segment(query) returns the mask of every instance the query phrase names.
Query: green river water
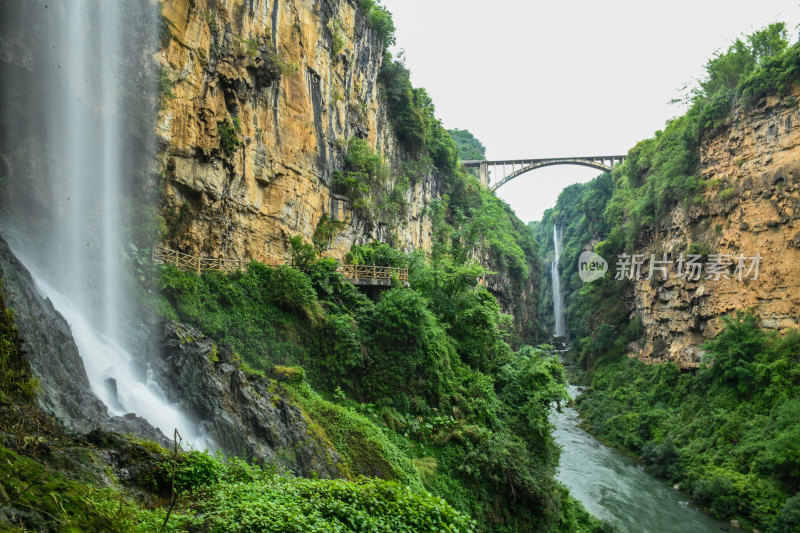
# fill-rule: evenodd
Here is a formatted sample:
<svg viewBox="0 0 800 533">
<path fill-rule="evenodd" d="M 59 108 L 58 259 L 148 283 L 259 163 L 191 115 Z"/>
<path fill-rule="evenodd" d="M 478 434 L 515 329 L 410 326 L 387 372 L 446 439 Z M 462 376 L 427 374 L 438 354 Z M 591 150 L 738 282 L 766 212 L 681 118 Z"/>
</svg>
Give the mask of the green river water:
<svg viewBox="0 0 800 533">
<path fill-rule="evenodd" d="M 650 476 L 636 461 L 601 443 L 591 435 L 579 427 L 580 418 L 573 408 L 563 408 L 561 413 L 554 412 L 550 420 L 555 424 L 554 437 L 563 449 L 557 479 L 567 486 L 575 498 L 581 501 L 587 510 L 596 516 L 617 526 L 622 533 L 717 533 L 721 531 L 738 532 L 745 531 L 705 514 L 692 506 L 688 495 L 674 488 L 668 482 Z M 570 386 L 570 393 L 573 397 L 579 392 L 575 386 Z"/>
</svg>

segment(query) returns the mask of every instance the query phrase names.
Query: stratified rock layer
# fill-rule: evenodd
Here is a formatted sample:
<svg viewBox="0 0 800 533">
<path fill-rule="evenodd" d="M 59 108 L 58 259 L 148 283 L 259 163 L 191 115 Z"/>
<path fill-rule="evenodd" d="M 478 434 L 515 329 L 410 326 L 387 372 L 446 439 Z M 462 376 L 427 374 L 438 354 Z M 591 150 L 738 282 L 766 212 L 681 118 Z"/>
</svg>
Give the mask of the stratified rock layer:
<svg viewBox="0 0 800 533">
<path fill-rule="evenodd" d="M 353 2 L 346 0 L 226 0 L 164 0 L 162 10 L 170 34 L 157 58 L 162 65 L 163 103 L 158 125 L 169 245 L 187 252 L 276 263 L 287 261 L 290 237 L 300 234 L 310 243 L 323 215 L 341 219 L 343 206 L 331 209 L 331 184 L 334 170 L 340 169 L 347 143 L 354 136 L 364 138 L 372 148 L 384 155 L 392 170 L 389 188 L 406 161 L 389 126 L 376 81 L 383 57 L 383 44 Z M 431 198 L 438 196 L 438 185 L 432 173 L 426 171 L 405 194 L 409 206 L 399 223 L 393 225 L 360 219 L 347 209 L 346 224 L 332 237 L 327 254 L 342 259 L 352 244 L 391 237 L 401 247 L 429 248 L 432 226 L 422 212 Z"/>
<path fill-rule="evenodd" d="M 800 322 L 800 193 L 800 115 L 795 96 L 782 99 L 776 97 L 763 100 L 756 109 L 736 111 L 726 126 L 705 139 L 701 147 L 701 177 L 712 184 L 702 195 L 703 201 L 673 209 L 669 215 L 667 229 L 654 232 L 649 248 L 639 253 L 660 255 L 666 251 L 674 259 L 695 243 L 698 250 L 731 256 L 761 257 L 757 279 L 752 279 L 754 272 L 742 279 L 707 279 L 705 270 L 699 281 L 689 281 L 671 276 L 666 282 L 656 278 L 635 283 L 635 311 L 641 313 L 646 331 L 644 344 L 636 350 L 636 356 L 646 361 L 674 360 L 682 364 L 698 362 L 701 353 L 700 344 L 718 333 L 722 325 L 720 317 L 738 310 L 752 309 L 760 316 L 763 327 L 781 330 L 798 326 Z"/>
</svg>

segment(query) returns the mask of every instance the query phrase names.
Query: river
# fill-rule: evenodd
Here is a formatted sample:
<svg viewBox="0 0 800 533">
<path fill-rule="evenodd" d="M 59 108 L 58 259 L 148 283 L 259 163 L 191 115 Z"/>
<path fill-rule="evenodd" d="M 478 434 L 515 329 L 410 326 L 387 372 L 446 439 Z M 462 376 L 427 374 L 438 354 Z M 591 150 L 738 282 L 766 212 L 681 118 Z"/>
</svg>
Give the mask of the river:
<svg viewBox="0 0 800 533">
<path fill-rule="evenodd" d="M 579 427 L 580 417 L 573 408 L 563 408 L 561 413 L 554 412 L 550 420 L 555 424 L 554 437 L 562 449 L 561 459 L 557 479 L 568 487 L 574 497 L 580 501 L 589 512 L 602 519 L 617 526 L 622 533 L 716 533 L 721 531 L 738 532 L 745 531 L 726 522 L 720 521 L 692 507 L 688 502 L 689 498 L 684 492 L 673 489 L 671 484 L 647 474 L 637 462 L 617 451 L 602 444 L 591 435 Z M 577 387 L 570 385 L 570 396 L 575 397 L 578 393 Z"/>
</svg>

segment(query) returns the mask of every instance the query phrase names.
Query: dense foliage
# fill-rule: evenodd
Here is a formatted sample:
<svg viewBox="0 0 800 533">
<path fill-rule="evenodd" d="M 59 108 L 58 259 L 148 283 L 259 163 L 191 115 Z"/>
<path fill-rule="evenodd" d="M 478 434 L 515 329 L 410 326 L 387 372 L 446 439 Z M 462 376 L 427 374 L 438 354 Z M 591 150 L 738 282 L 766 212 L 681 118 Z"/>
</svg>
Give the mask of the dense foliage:
<svg viewBox="0 0 800 533">
<path fill-rule="evenodd" d="M 681 374 L 673 364 L 650 366 L 629 359 L 599 368 L 594 374 L 591 393 L 582 397 L 580 407 L 592 429 L 610 443 L 636 452 L 653 473 L 679 483 L 690 492 L 697 502 L 720 517 L 731 518 L 776 532 L 800 530 L 798 510 L 800 481 L 800 367 L 800 332 L 795 331 L 782 336 L 759 329 L 755 315 L 747 314 L 726 320 L 726 328 L 706 346 L 708 363 L 696 374 Z"/>
<path fill-rule="evenodd" d="M 552 528 L 559 531 L 588 530 L 599 527 L 552 478 L 559 456 L 547 417 L 551 402 L 565 399 L 562 365 L 541 350 L 525 347 L 515 353 L 508 343 L 510 318 L 500 312 L 496 300 L 478 281 L 487 271 L 463 259 L 461 235 L 453 228 L 428 259 L 422 253 L 404 254 L 380 242 L 352 249 L 350 257 L 359 262 L 409 267 L 410 288 L 397 285 L 374 301 L 365 297 L 335 271 L 335 262 L 316 259 L 313 249 L 295 239 L 294 267 L 269 268 L 253 262 L 246 272 L 196 274 L 163 267 L 164 292 L 172 316 L 197 325 L 218 343 L 230 342 L 245 361 L 245 368 L 274 372 L 274 365 L 301 365 L 306 371 L 307 381 L 301 376 L 284 385 L 287 395 L 323 429 L 352 472 L 396 480 L 406 487 L 423 486 L 475 520 L 480 530 L 513 531 Z"/>
<path fill-rule="evenodd" d="M 334 171 L 332 183 L 334 192 L 348 197 L 355 212 L 363 219 L 373 223 L 378 221 L 390 227 L 395 227 L 408 208 L 406 195 L 414 175 L 406 171 L 398 173 L 390 180 L 390 172 L 381 155 L 373 151 L 363 139 L 352 137 L 349 142 L 345 156 L 343 169 Z"/>
<path fill-rule="evenodd" d="M 174 463 L 172 456 L 152 443 L 126 444 L 128 449 L 140 447 L 140 461 L 148 461 L 151 467 L 138 481 L 150 486 L 151 496 L 171 497 L 169 480 L 175 468 L 176 505 L 166 521 L 167 509 L 161 506 L 147 508 L 117 489 L 103 488 L 86 479 L 75 480 L 61 474 L 52 466 L 0 446 L 0 472 L 3 476 L 4 507 L 24 510 L 28 525 L 45 518 L 39 525 L 51 524 L 59 531 L 108 532 L 274 532 L 301 531 L 305 532 L 356 531 L 426 533 L 430 531 L 467 532 L 476 531 L 472 521 L 442 500 L 424 491 L 389 481 L 361 478 L 354 481 L 310 479 L 302 479 L 247 464 L 235 459 L 224 461 L 219 457 L 199 452 L 182 453 Z M 84 460 L 91 460 L 91 450 L 82 450 L 75 445 Z"/>
<path fill-rule="evenodd" d="M 629 344 L 644 332 L 640 316 L 631 316 L 633 293 L 630 280 L 614 280 L 617 254 L 635 253 L 661 225 L 669 210 L 704 203 L 703 190 L 718 186 L 715 180 L 705 182 L 697 177 L 700 141 L 726 121 L 736 106 L 752 106 L 767 95 L 786 95 L 792 83 L 800 81 L 797 59 L 800 45 L 787 43 L 784 24 L 775 24 L 736 42 L 706 64 L 706 76 L 689 96 L 687 113 L 669 122 L 665 129 L 631 149 L 624 164 L 590 182 L 565 188 L 557 202 L 532 229 L 540 242 L 542 261 L 552 261 L 554 225 L 562 229 L 561 279 L 572 351 L 592 384 L 579 406 L 593 430 L 611 443 L 637 454 L 655 474 L 680 482 L 699 502 L 716 514 L 780 532 L 800 529 L 797 469 L 797 444 L 798 350 L 796 333 L 781 337 L 759 330 L 755 316 L 743 315 L 728 320 L 726 329 L 706 347 L 708 364 L 695 375 L 681 375 L 673 364 L 650 366 L 625 359 Z M 578 276 L 577 257 L 585 249 L 592 249 L 608 261 L 610 274 L 587 285 Z M 546 324 L 552 315 L 552 290 L 545 285 L 539 314 Z M 700 239 L 689 243 L 689 253 L 709 253 L 709 246 Z M 656 357 L 667 347 L 655 343 Z"/>
<path fill-rule="evenodd" d="M 358 0 L 358 4 L 360 8 L 364 13 L 369 24 L 377 34 L 383 43 L 385 49 L 395 44 L 395 26 L 390 12 L 381 4 L 379 0 Z"/>
<path fill-rule="evenodd" d="M 458 151 L 455 142 L 435 116 L 433 102 L 424 88 L 414 88 L 410 80 L 410 72 L 400 58 L 395 60 L 389 52 L 386 52 L 378 76 L 390 121 L 399 139 L 412 154 L 429 159 L 443 175 L 448 176 L 455 174 L 458 161 Z"/>
<path fill-rule="evenodd" d="M 448 132 L 455 142 L 458 149 L 461 160 L 485 160 L 486 148 L 472 133 L 465 129 L 447 129 Z"/>
</svg>

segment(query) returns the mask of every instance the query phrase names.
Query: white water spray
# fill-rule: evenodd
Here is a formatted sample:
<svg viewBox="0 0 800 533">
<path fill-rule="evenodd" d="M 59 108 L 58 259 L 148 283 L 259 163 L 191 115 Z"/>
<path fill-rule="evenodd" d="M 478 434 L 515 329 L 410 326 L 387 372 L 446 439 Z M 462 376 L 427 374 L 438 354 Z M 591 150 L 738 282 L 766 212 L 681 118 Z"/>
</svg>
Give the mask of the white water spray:
<svg viewBox="0 0 800 533">
<path fill-rule="evenodd" d="M 566 336 L 565 318 L 563 306 L 563 297 L 560 282 L 559 263 L 561 252 L 561 241 L 563 229 L 560 232 L 554 223 L 553 233 L 554 253 L 554 258 L 551 264 L 551 277 L 553 297 L 554 327 L 554 336 L 558 337 L 562 337 Z"/>
<path fill-rule="evenodd" d="M 45 58 L 37 66 L 36 90 L 44 96 L 42 106 L 45 145 L 38 154 L 47 191 L 39 191 L 38 206 L 45 208 L 49 218 L 46 227 L 32 228 L 31 219 L 16 230 L 20 237 L 11 242 L 15 252 L 32 273 L 40 290 L 69 323 L 94 394 L 106 404 L 111 415 L 138 414 L 171 438 L 175 427 L 186 442 L 201 448 L 206 445 L 196 424 L 167 401 L 161 389 L 150 377 L 146 358 L 130 333 L 134 306 L 128 290 L 126 250 L 132 220 L 124 200 L 142 175 L 141 154 L 148 153 L 147 134 L 130 135 L 132 108 L 142 101 L 142 92 L 149 92 L 154 101 L 156 84 L 145 84 L 148 59 L 143 47 L 153 42 L 158 26 L 157 5 L 149 0 L 126 1 L 67 0 L 28 7 L 31 26 L 43 28 Z M 143 123 L 155 124 L 152 108 L 140 104 Z"/>
</svg>

